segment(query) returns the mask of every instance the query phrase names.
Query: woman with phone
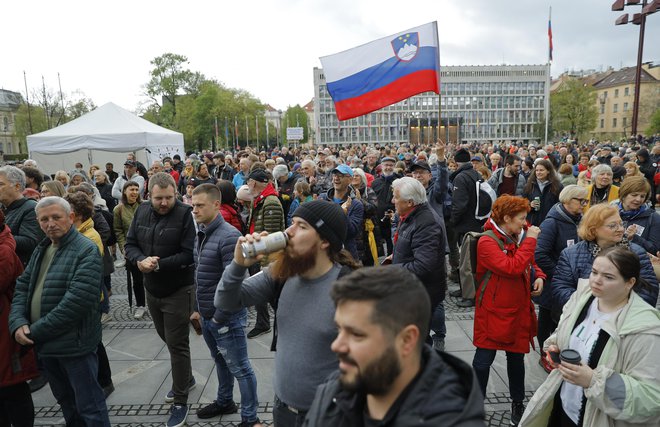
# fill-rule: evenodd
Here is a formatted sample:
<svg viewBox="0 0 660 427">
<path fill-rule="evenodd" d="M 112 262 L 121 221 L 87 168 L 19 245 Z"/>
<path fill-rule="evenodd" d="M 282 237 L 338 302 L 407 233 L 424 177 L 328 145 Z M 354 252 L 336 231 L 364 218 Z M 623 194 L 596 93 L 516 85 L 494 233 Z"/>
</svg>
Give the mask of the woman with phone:
<svg viewBox="0 0 660 427">
<path fill-rule="evenodd" d="M 588 281 L 581 278 L 576 292 L 572 295 L 563 312 L 556 332 L 547 339 L 544 345 L 547 361 L 555 368 L 531 399 L 521 421 L 520 426 L 586 426 L 591 427 L 641 425 L 660 425 L 660 361 L 658 357 L 660 350 L 660 312 L 643 301 L 634 290 L 648 286 L 639 273 L 641 268 L 639 257 L 633 252 L 623 247 L 612 247 L 599 253 L 595 258 Z M 571 364 L 564 358 L 558 361 L 556 355 L 572 352 L 582 361 L 573 360 Z"/>
</svg>

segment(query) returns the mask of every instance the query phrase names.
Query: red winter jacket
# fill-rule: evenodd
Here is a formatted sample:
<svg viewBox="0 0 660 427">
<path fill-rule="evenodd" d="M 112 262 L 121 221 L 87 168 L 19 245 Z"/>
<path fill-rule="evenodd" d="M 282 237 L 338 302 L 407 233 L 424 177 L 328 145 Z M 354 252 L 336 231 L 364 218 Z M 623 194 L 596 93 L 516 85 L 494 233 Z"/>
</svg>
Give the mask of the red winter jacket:
<svg viewBox="0 0 660 427">
<path fill-rule="evenodd" d="M 484 230 L 492 230 L 504 244 L 504 252 L 491 237 L 486 236 L 479 239 L 477 246 L 477 277 L 480 282 L 486 271 L 493 272 L 487 284 L 482 299 L 481 295 L 483 285 L 479 285 L 476 292 L 476 306 L 474 324 L 474 345 L 479 348 L 501 350 L 519 353 L 528 353 L 537 331 L 537 321 L 531 297 L 531 277 L 542 278 L 546 277 L 534 260 L 534 253 L 537 242 L 536 238 L 524 238 L 519 246 L 509 238 L 500 233 L 489 218 L 484 226 Z M 530 272 L 533 267 L 534 273 Z"/>
<path fill-rule="evenodd" d="M 243 224 L 241 220 L 240 216 L 237 211 L 233 206 L 228 204 L 222 203 L 220 206 L 220 212 L 224 220 L 228 223 L 236 228 L 242 234 L 244 233 Z"/>
<path fill-rule="evenodd" d="M 8 323 L 8 319 L 15 286 L 16 279 L 23 271 L 22 263 L 15 252 L 16 244 L 8 226 L 4 225 L 0 235 L 0 366 L 0 388 L 21 383 L 37 376 L 36 358 L 33 349 L 21 355 L 21 346 L 10 335 Z"/>
</svg>

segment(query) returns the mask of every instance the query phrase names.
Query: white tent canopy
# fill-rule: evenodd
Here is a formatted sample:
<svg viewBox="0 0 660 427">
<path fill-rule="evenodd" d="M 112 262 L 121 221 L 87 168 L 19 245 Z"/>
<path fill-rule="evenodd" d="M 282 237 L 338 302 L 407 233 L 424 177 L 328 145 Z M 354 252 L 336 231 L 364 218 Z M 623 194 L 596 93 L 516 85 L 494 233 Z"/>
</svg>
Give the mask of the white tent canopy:
<svg viewBox="0 0 660 427">
<path fill-rule="evenodd" d="M 156 125 L 137 116 L 113 103 L 107 103 L 91 112 L 60 126 L 38 134 L 27 136 L 27 142 L 30 158 L 36 160 L 39 166 L 44 172 L 52 174 L 58 170 L 72 170 L 76 162 L 81 162 L 86 170 L 91 164 L 98 164 L 104 169 L 105 163 L 112 162 L 115 166 L 115 170 L 121 174 L 127 153 L 136 153 L 137 159 L 149 167 L 152 161 L 177 154 L 183 157 L 184 145 L 182 134 Z"/>
</svg>

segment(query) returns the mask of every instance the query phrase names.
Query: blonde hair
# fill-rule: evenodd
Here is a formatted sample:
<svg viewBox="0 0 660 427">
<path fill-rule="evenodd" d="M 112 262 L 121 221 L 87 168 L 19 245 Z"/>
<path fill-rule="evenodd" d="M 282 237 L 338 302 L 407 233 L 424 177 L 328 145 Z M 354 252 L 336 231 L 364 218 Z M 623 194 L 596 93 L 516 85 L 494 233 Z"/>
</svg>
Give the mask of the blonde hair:
<svg viewBox="0 0 660 427">
<path fill-rule="evenodd" d="M 596 230 L 603 225 L 606 219 L 615 215 L 619 216 L 618 206 L 607 204 L 597 204 L 597 205 L 590 207 L 584 216 L 578 227 L 578 235 L 582 240 L 594 242 L 598 236 Z"/>
</svg>

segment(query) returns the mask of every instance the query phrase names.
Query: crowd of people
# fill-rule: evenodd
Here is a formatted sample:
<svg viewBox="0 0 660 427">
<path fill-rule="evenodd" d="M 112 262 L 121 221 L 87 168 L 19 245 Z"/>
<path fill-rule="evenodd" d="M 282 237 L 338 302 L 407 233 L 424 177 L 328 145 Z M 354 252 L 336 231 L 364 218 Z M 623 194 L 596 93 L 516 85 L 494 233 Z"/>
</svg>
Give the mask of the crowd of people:
<svg viewBox="0 0 660 427">
<path fill-rule="evenodd" d="M 196 385 L 190 358 L 190 324 L 203 338 L 217 367 L 217 399 L 195 412 L 201 420 L 240 411 L 233 399 L 234 378 L 239 385 L 241 426 L 259 426 L 256 378 L 245 341 L 272 332 L 275 355 L 273 417 L 276 426 L 483 425 L 489 374 L 498 349 L 506 352 L 512 425 L 589 426 L 660 423 L 660 362 L 653 356 L 660 345 L 660 316 L 656 308 L 660 270 L 660 167 L 660 138 L 615 143 L 564 141 L 543 146 L 518 143 L 362 145 L 207 152 L 168 156 L 145 165 L 130 153 L 118 173 L 112 163 L 87 167 L 77 162 L 71 171 L 42 171 L 34 160 L 0 168 L 0 293 L 0 425 L 31 426 L 35 420 L 31 392 L 49 383 L 68 425 L 110 426 L 105 400 L 114 390 L 110 365 L 101 340 L 102 324 L 110 321 L 113 271 L 125 268 L 132 316 L 139 321 L 148 312 L 170 355 L 172 386 L 163 401 L 171 404 L 168 426 L 184 426 L 189 414 L 188 393 Z M 449 280 L 460 285 L 452 294 L 461 308 L 475 307 L 472 366 L 445 352 L 445 299 Z M 525 357 L 531 347 L 549 376 L 525 408 Z M 285 249 L 268 251 L 268 236 L 284 231 Z M 256 308 L 256 325 L 246 332 L 248 306 Z M 581 361 L 557 359 L 565 349 L 579 353 Z"/>
</svg>

